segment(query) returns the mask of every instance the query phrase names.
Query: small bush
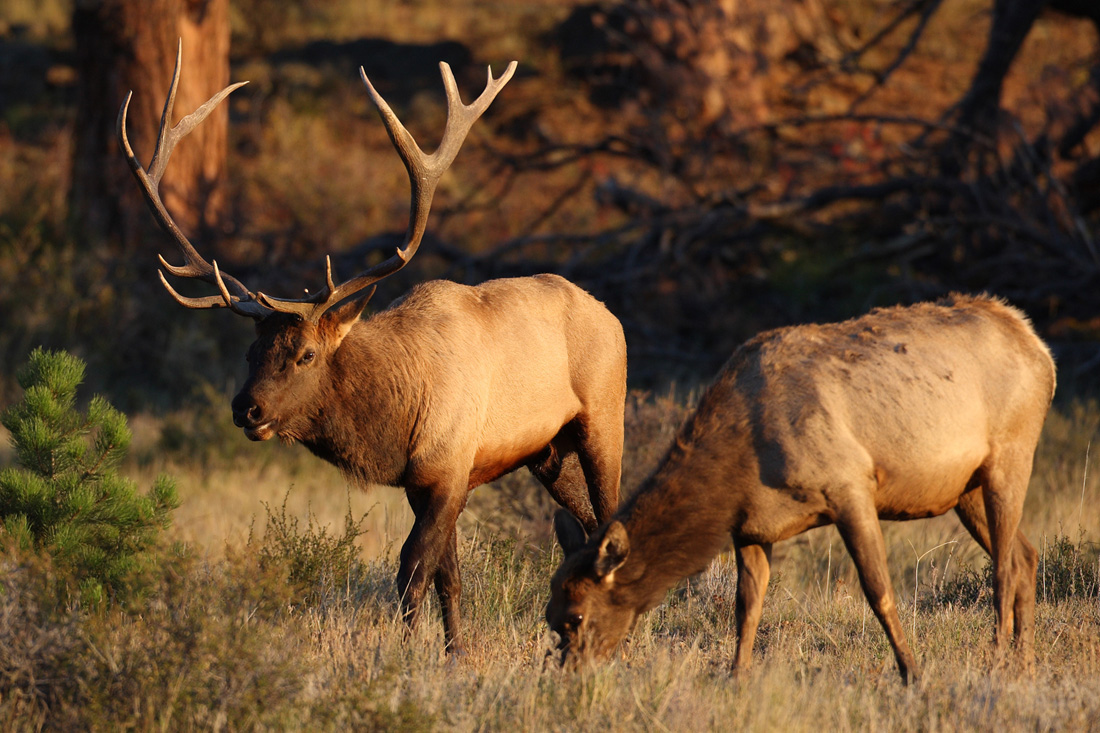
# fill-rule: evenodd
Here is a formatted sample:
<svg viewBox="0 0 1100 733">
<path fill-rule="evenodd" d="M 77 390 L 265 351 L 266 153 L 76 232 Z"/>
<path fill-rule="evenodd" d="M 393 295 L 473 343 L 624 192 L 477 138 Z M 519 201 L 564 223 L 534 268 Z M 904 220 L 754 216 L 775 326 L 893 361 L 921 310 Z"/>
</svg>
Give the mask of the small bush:
<svg viewBox="0 0 1100 733">
<path fill-rule="evenodd" d="M 126 597 L 140 574 L 151 566 L 162 531 L 170 525 L 170 513 L 179 505 L 174 482 L 161 475 L 147 494 L 139 495 L 133 482 L 117 474 L 116 467 L 129 447 L 131 436 L 125 417 L 100 396 L 93 398 L 85 415 L 74 408 L 77 388 L 83 380 L 85 364 L 69 354 L 36 349 L 17 377 L 25 392 L 23 401 L 5 410 L 0 419 L 11 432 L 18 466 L 0 470 L 0 532 L 21 549 L 46 552 L 79 590 L 79 599 L 96 606 L 110 597 Z"/>
<path fill-rule="evenodd" d="M 0 553 L 0 728 L 7 730 L 40 730 L 49 719 L 50 713 L 78 695 L 82 686 L 91 649 L 85 636 L 79 611 L 69 608 L 54 575 L 55 570 L 48 557 L 20 551 L 9 539 Z"/>
<path fill-rule="evenodd" d="M 106 658 L 87 678 L 87 689 L 70 714 L 65 729 L 113 730 L 132 725 L 135 729 L 192 730 L 295 729 L 306 681 L 300 661 L 308 652 L 305 633 L 298 623 L 286 623 L 290 593 L 278 575 L 259 568 L 254 557 L 232 557 L 214 567 L 185 557 L 171 564 L 139 616 L 124 616 L 116 611 L 89 620 L 89 634 Z"/>
<path fill-rule="evenodd" d="M 91 615 L 69 607 L 51 579 L 50 558 L 13 549 L 0 556 L 0 730 L 185 730 L 300 729 L 311 703 L 302 695 L 308 683 L 300 662 L 309 650 L 300 624 L 284 622 L 290 595 L 281 577 L 258 567 L 255 558 L 236 557 L 213 567 L 183 556 L 166 563 L 150 593 L 134 602 L 131 609 L 112 607 Z"/>
<path fill-rule="evenodd" d="M 980 571 L 964 563 L 955 574 L 940 585 L 926 602 L 929 607 L 946 606 L 968 608 L 992 598 L 993 579 L 991 563 L 986 562 Z"/>
<path fill-rule="evenodd" d="M 1100 597 L 1100 548 L 1085 541 L 1083 535 L 1075 542 L 1060 533 L 1051 541 L 1041 541 L 1039 548 L 1039 563 L 1037 571 L 1036 597 L 1039 602 L 1058 603 L 1073 599 L 1095 599 Z M 987 561 L 980 571 L 965 565 L 955 575 L 943 583 L 930 601 L 931 605 L 950 605 L 969 607 L 993 597 L 993 564 Z"/>
<path fill-rule="evenodd" d="M 1073 598 L 1094 599 L 1100 597 L 1100 546 L 1084 541 L 1083 532 L 1075 544 L 1068 536 L 1058 534 L 1051 542 L 1041 542 L 1037 584 L 1037 599 L 1043 602 L 1059 602 Z"/>
<path fill-rule="evenodd" d="M 293 588 L 299 604 L 307 606 L 316 605 L 331 597 L 335 588 L 356 586 L 364 571 L 355 540 L 366 531 L 362 527 L 366 514 L 356 520 L 351 512 L 350 497 L 343 533 L 330 535 L 328 528 L 317 524 L 311 512 L 305 530 L 300 531 L 298 518 L 287 513 L 288 491 L 277 513 L 264 501 L 268 521 L 262 537 L 257 539 L 250 528 L 247 545 L 257 553 L 261 567 L 268 570 L 277 568 L 286 574 L 286 583 Z"/>
</svg>

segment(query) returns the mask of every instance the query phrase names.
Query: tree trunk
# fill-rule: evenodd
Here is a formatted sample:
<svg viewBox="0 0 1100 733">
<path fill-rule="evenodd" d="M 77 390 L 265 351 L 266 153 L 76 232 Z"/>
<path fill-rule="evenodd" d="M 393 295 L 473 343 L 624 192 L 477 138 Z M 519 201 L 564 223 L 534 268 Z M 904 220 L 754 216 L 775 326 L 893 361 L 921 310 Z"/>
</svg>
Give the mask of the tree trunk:
<svg viewBox="0 0 1100 733">
<path fill-rule="evenodd" d="M 1100 3 L 1095 0 L 995 0 L 990 31 L 986 49 L 968 90 L 959 104 L 957 119 L 961 127 L 992 138 L 997 136 L 997 126 L 1003 82 L 1027 35 L 1043 10 L 1049 8 L 1067 15 L 1092 20 L 1100 33 Z M 1100 118 L 1100 105 L 1087 101 L 1086 107 L 1059 143 L 1061 154 L 1067 156 L 1084 138 Z M 1094 94 L 1100 92 L 1100 63 L 1091 71 L 1090 84 Z"/>
<path fill-rule="evenodd" d="M 969 89 L 960 104 L 958 117 L 961 126 L 991 137 L 996 137 L 996 122 L 1004 79 L 1023 42 L 1047 0 L 994 0 L 993 19 L 985 52 Z"/>
<path fill-rule="evenodd" d="M 115 130 L 117 114 L 127 92 L 134 91 L 128 114 L 128 133 L 137 157 L 147 166 L 154 149 L 159 122 L 172 77 L 178 41 L 183 40 L 183 61 L 172 123 L 195 109 L 229 83 L 229 29 L 228 0 L 75 0 L 72 25 L 79 73 L 70 201 L 73 225 L 77 238 L 98 245 L 109 245 L 124 254 L 133 252 L 153 220 L 118 147 Z M 214 227 L 224 210 L 224 195 L 219 186 L 227 154 L 228 105 L 221 106 L 174 151 L 161 186 L 162 200 L 185 233 L 199 234 Z"/>
</svg>

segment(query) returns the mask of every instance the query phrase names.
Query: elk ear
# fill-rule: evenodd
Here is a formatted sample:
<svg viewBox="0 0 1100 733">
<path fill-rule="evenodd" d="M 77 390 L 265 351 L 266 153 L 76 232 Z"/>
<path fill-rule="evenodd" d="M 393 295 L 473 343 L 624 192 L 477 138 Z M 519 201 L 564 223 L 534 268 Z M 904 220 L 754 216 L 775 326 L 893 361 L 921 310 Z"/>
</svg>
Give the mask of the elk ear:
<svg viewBox="0 0 1100 733">
<path fill-rule="evenodd" d="M 624 525 L 617 521 L 613 521 L 607 526 L 598 548 L 594 568 L 598 577 L 606 580 L 624 563 L 629 553 L 629 539 Z"/>
<path fill-rule="evenodd" d="M 554 527 L 556 536 L 565 556 L 568 557 L 583 547 L 587 541 L 586 531 L 579 521 L 568 511 L 564 509 L 558 509 L 554 516 Z"/>
<path fill-rule="evenodd" d="M 342 341 L 358 319 L 375 291 L 376 287 L 372 287 L 364 296 L 352 299 L 326 312 L 322 317 L 322 321 L 330 325 L 334 330 L 338 340 Z"/>
</svg>

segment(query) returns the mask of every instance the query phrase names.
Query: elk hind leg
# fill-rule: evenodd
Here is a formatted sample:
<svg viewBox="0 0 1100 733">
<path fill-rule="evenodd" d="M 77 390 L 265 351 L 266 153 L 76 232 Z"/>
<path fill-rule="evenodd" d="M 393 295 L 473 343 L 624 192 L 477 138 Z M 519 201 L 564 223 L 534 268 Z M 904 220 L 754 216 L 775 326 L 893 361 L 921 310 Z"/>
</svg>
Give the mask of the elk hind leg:
<svg viewBox="0 0 1100 733">
<path fill-rule="evenodd" d="M 577 451 L 575 439 L 570 433 L 570 429 L 567 425 L 535 460 L 528 464 L 530 471 L 544 486 L 557 503 L 573 514 L 589 533 L 593 532 L 599 524 L 590 501 L 588 488 Z"/>
<path fill-rule="evenodd" d="M 968 531 L 989 554 L 993 565 L 993 609 L 998 613 L 993 638 L 999 665 L 1003 660 L 1008 645 L 1010 628 L 1015 639 L 1016 651 L 1026 669 L 1031 669 L 1034 663 L 1035 619 L 1035 573 L 1038 566 L 1038 554 L 1019 528 L 1027 482 L 1031 474 L 1031 459 L 1022 460 L 1002 460 L 998 468 L 983 471 L 982 490 L 969 492 L 960 497 L 956 512 Z"/>
<path fill-rule="evenodd" d="M 1030 669 L 1034 663 L 1035 614 L 1035 573 L 1038 563 L 1038 553 L 1020 530 L 1016 528 L 1016 544 L 1011 560 L 1014 567 L 1015 587 L 1011 590 L 1013 634 L 1015 638 L 1016 649 L 1025 667 Z M 986 520 L 986 505 L 980 489 L 962 495 L 954 511 L 973 538 L 992 558 L 993 552 L 989 534 L 989 524 Z"/>
<path fill-rule="evenodd" d="M 1030 668 L 1033 663 L 1034 607 L 1035 582 L 1038 558 L 1035 549 L 1020 533 L 1019 528 L 1032 463 L 1031 452 L 1007 450 L 1000 454 L 986 471 L 986 480 L 983 490 L 983 501 L 991 543 L 990 550 L 994 573 L 994 601 L 997 618 L 995 642 L 998 658 L 1002 659 L 1008 644 L 1010 627 L 1017 641 L 1018 651 L 1026 668 Z"/>
<path fill-rule="evenodd" d="M 1017 530 L 1016 550 L 1013 556 L 1016 567 L 1016 582 L 1013 594 L 1014 622 L 1014 635 L 1018 656 L 1025 670 L 1032 674 L 1034 670 L 1034 644 L 1036 589 L 1036 578 L 1038 563 L 1038 552 L 1021 531 Z"/>
<path fill-rule="evenodd" d="M 446 650 L 451 653 L 462 654 L 464 650 L 461 635 L 460 601 L 462 589 L 457 550 L 457 530 L 452 530 L 446 551 L 440 558 L 439 565 L 434 575 L 434 584 L 440 604 L 445 638 Z"/>
<path fill-rule="evenodd" d="M 738 639 L 733 669 L 740 671 L 747 670 L 751 665 L 754 642 L 762 611 L 762 606 L 770 575 L 771 544 L 742 544 L 735 541 L 735 552 L 737 565 L 736 620 Z"/>
<path fill-rule="evenodd" d="M 621 478 L 624 437 L 623 413 L 619 411 L 617 415 L 613 414 L 580 416 L 576 421 L 578 428 L 578 455 L 586 480 L 591 504 L 599 525 L 607 522 L 618 506 Z"/>
</svg>

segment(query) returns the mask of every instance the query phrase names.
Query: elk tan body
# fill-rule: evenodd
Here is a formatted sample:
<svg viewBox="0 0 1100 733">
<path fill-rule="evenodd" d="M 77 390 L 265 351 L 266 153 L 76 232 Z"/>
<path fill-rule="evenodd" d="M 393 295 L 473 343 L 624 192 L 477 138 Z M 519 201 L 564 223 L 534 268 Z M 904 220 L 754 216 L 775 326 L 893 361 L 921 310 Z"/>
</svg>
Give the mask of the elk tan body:
<svg viewBox="0 0 1100 733">
<path fill-rule="evenodd" d="M 496 80 L 490 71 L 485 91 L 470 105 L 463 104 L 448 65 L 440 64 L 449 107 L 443 139 L 435 153 L 424 154 L 363 73 L 362 78 L 409 173 L 411 189 L 410 220 L 405 242 L 390 258 L 337 285 L 329 264 L 324 288 L 300 300 L 278 299 L 253 291 L 202 258 L 172 220 L 159 197 L 159 184 L 173 147 L 240 84 L 232 85 L 169 128 L 180 63 L 179 56 L 154 155 L 147 171 L 136 158 L 126 137 L 126 100 L 117 119 L 120 145 L 159 223 L 173 238 L 186 263 L 177 267 L 160 260 L 170 274 L 215 284 L 220 294 L 194 298 L 178 295 L 161 273 L 162 282 L 177 301 L 190 308 L 224 308 L 256 320 L 257 337 L 248 350 L 249 376 L 232 404 L 235 422 L 251 440 L 299 441 L 361 485 L 376 483 L 403 486 L 416 518 L 402 549 L 397 584 L 406 621 L 412 626 L 429 583 L 433 581 L 440 600 L 447 646 L 452 652 L 461 646 L 456 520 L 473 488 L 527 465 L 557 501 L 593 530 L 610 516 L 619 501 L 627 349 L 620 323 L 601 303 L 563 278 L 551 275 L 489 281 L 473 288 L 441 280 L 422 284 L 387 309 L 363 320 L 360 316 L 378 281 L 398 271 L 412 258 L 422 240 L 435 187 L 470 129 L 514 72 L 515 62 Z"/>
<path fill-rule="evenodd" d="M 1055 368 L 1049 352 L 1020 311 L 989 297 L 952 296 L 937 303 L 876 310 L 860 318 L 836 324 L 799 326 L 762 333 L 739 348 L 702 397 L 658 469 L 601 530 L 590 536 L 561 511 L 554 521 L 566 557 L 553 579 L 546 621 L 561 637 L 562 655 L 606 657 L 642 613 L 656 605 L 679 579 L 703 570 L 733 537 L 738 567 L 736 668 L 748 668 L 768 578 L 771 545 L 820 525 L 835 524 L 856 565 L 864 592 L 890 640 L 904 680 L 917 674 L 914 659 L 903 633 L 888 572 L 880 519 L 905 520 L 939 515 L 953 509 L 993 562 L 998 657 L 1014 630 L 1019 655 L 1031 665 L 1037 552 L 1018 529 L 1035 449 L 1055 387 Z"/>
<path fill-rule="evenodd" d="M 284 360 L 255 356 L 250 376 L 235 402 L 238 414 L 250 406 L 266 429 L 249 437 L 296 439 L 361 482 L 400 486 L 438 482 L 445 471 L 447 481 L 472 489 L 548 454 L 551 445 L 559 457 L 576 452 L 576 441 L 599 446 L 592 469 L 615 485 L 619 470 L 618 461 L 603 461 L 604 453 L 621 452 L 623 407 L 625 400 L 625 343 L 619 322 L 592 296 L 558 275 L 493 280 L 472 287 L 443 280 L 421 284 L 381 313 L 355 321 L 341 341 L 338 332 L 294 322 L 294 316 L 267 319 L 258 325 L 258 341 L 251 351 L 270 354 L 285 341 Z M 327 371 L 314 394 L 289 389 L 281 382 L 314 367 L 295 364 L 308 349 L 327 356 Z M 614 497 L 595 497 L 600 514 L 609 517 L 617 503 Z M 590 524 L 596 520 L 585 495 L 585 506 L 568 505 Z M 585 424 L 586 436 L 569 434 Z"/>
<path fill-rule="evenodd" d="M 433 578 L 441 603 L 448 648 L 460 648 L 459 577 L 455 524 L 471 489 L 527 465 L 557 501 L 594 530 L 617 506 L 623 441 L 626 365 L 626 343 L 618 320 L 588 293 L 556 275 L 494 280 L 472 287 L 439 280 L 421 284 L 387 310 L 343 325 L 324 318 L 316 326 L 293 315 L 273 314 L 257 324 L 258 339 L 249 349 L 250 374 L 233 403 L 235 420 L 253 441 L 274 437 L 299 442 L 362 485 L 376 483 L 403 487 L 415 515 L 415 524 L 402 549 L 397 585 L 410 626 Z M 300 363 L 307 353 L 315 354 L 307 364 Z"/>
</svg>

